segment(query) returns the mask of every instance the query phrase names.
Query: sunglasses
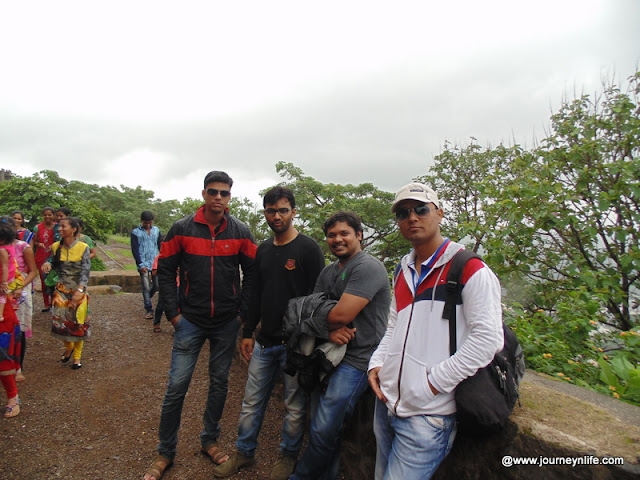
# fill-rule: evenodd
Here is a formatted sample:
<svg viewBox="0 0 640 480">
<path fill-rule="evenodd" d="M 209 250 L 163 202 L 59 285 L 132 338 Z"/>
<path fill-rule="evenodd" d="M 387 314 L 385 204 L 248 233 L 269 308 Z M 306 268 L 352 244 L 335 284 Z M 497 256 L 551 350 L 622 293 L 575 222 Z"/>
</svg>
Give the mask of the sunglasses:
<svg viewBox="0 0 640 480">
<path fill-rule="evenodd" d="M 273 208 L 267 208 L 263 211 L 266 215 L 273 216 L 277 213 L 283 216 L 287 215 L 291 210 L 292 209 L 286 208 L 281 208 L 277 209 Z"/>
<path fill-rule="evenodd" d="M 216 197 L 219 193 L 222 198 L 227 197 L 231 194 L 229 190 L 219 190 L 211 188 L 210 188 L 206 190 L 207 194 Z"/>
<path fill-rule="evenodd" d="M 408 219 L 412 211 L 420 218 L 426 217 L 429 213 L 430 209 L 428 205 L 420 205 L 410 208 L 400 208 L 396 210 L 396 221 L 403 221 Z"/>
</svg>

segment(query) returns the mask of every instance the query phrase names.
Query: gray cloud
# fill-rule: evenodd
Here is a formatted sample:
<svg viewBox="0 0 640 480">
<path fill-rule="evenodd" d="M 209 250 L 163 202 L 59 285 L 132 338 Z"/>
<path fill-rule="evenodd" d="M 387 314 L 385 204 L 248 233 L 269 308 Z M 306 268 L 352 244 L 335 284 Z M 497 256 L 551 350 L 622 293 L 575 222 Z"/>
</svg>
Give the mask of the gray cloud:
<svg viewBox="0 0 640 480">
<path fill-rule="evenodd" d="M 550 114 L 564 98 L 597 91 L 604 76 L 620 82 L 633 72 L 640 57 L 640 36 L 629 13 L 640 13 L 636 4 L 627 3 L 622 16 L 614 9 L 602 18 L 602 30 L 534 44 L 511 43 L 509 37 L 493 49 L 446 55 L 407 56 L 382 64 L 376 70 L 344 72 L 295 89 L 287 96 L 275 97 L 268 103 L 222 115 L 201 115 L 190 119 L 182 115 L 159 115 L 155 118 L 119 118 L 115 115 L 54 113 L 34 114 L 14 108 L 0 108 L 0 159 L 3 169 L 26 163 L 35 170 L 54 169 L 67 178 L 96 183 L 139 185 L 156 190 L 164 183 L 217 168 L 232 168 L 239 180 L 277 178 L 273 165 L 279 161 L 292 162 L 320 181 L 338 183 L 370 182 L 390 191 L 417 175 L 423 175 L 446 141 L 465 144 L 473 136 L 482 144 L 512 143 L 529 144 L 544 136 Z M 188 86 L 186 82 L 164 92 L 168 98 L 180 97 Z M 146 150 L 152 153 L 138 162 L 129 160 L 129 154 Z M 199 193 L 197 184 L 191 192 L 175 192 L 178 198 Z M 143 160 L 155 156 L 161 160 Z"/>
</svg>

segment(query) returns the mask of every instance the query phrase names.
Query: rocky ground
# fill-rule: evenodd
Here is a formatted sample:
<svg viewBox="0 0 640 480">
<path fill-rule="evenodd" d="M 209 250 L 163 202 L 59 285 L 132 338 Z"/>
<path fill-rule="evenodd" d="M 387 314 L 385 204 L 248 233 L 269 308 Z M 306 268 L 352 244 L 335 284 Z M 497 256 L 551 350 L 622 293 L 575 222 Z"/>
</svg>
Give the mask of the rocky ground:
<svg viewBox="0 0 640 480">
<path fill-rule="evenodd" d="M 22 412 L 16 418 L 0 419 L 0 480 L 58 479 L 75 480 L 99 479 L 112 480 L 140 478 L 154 459 L 161 403 L 166 385 L 172 340 L 172 326 L 163 319 L 161 334 L 153 334 L 150 320 L 144 320 L 141 294 L 92 295 L 90 302 L 93 328 L 92 338 L 85 344 L 81 370 L 74 370 L 58 361 L 64 349 L 62 342 L 50 336 L 50 318 L 48 313 L 41 313 L 42 297 L 38 291 L 35 297 L 33 326 L 34 336 L 28 343 L 24 368 L 26 381 L 18 384 L 22 405 Z M 199 436 L 208 383 L 206 364 L 208 350 L 206 345 L 193 377 L 192 384 L 185 402 L 176 463 L 164 478 L 169 480 L 213 478 L 211 461 L 199 454 Z M 238 479 L 267 479 L 276 457 L 283 409 L 280 397 L 271 403 L 266 416 L 257 454 L 258 462 L 234 477 Z M 231 370 L 229 392 L 222 423 L 221 443 L 228 450 L 233 450 L 237 429 L 237 423 L 246 380 L 246 366 L 242 360 L 235 359 Z"/>
<path fill-rule="evenodd" d="M 42 304 L 41 297 L 36 301 L 34 320 L 34 337 L 28 342 L 24 370 L 26 381 L 18 384 L 23 406 L 20 415 L 11 419 L 0 419 L 0 479 L 7 480 L 56 479 L 75 480 L 98 479 L 112 480 L 140 478 L 153 459 L 156 445 L 161 402 L 166 384 L 172 339 L 172 327 L 164 321 L 162 334 L 152 334 L 151 321 L 143 319 L 141 296 L 137 294 L 92 295 L 90 306 L 93 319 L 93 337 L 85 344 L 82 369 L 74 370 L 58 361 L 64 349 L 61 341 L 49 336 L 49 315 L 41 312 Z M 208 382 L 205 345 L 185 403 L 176 463 L 164 478 L 168 480 L 212 478 L 212 463 L 199 454 L 199 435 Z M 244 479 L 267 479 L 276 454 L 282 415 L 281 401 L 274 401 L 267 414 L 260 440 L 258 463 L 233 478 Z M 237 359 L 232 367 L 228 397 L 223 419 L 221 443 L 228 449 L 233 448 L 246 377 L 246 366 Z"/>
</svg>

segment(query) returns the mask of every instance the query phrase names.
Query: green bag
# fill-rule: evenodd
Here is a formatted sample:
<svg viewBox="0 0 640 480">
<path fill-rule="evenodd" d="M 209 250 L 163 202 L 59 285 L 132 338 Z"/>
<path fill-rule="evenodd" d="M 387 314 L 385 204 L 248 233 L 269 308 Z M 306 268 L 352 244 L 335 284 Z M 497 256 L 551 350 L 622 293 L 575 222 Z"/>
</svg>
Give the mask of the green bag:
<svg viewBox="0 0 640 480">
<path fill-rule="evenodd" d="M 52 268 L 49 273 L 45 276 L 44 282 L 47 287 L 55 287 L 58 282 L 58 271 Z M 61 249 L 61 245 L 59 245 L 54 256 L 53 261 L 54 264 L 58 265 L 60 260 Z"/>
<path fill-rule="evenodd" d="M 53 270 L 51 270 L 47 275 L 44 282 L 46 286 L 51 287 L 55 287 L 58 281 L 58 275 L 57 271 Z"/>
</svg>

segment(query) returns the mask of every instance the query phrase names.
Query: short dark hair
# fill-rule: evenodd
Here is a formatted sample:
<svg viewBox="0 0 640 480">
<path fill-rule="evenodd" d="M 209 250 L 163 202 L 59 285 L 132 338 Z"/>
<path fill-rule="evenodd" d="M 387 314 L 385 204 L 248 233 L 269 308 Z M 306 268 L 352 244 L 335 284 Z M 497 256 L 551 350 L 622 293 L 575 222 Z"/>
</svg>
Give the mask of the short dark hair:
<svg viewBox="0 0 640 480">
<path fill-rule="evenodd" d="M 292 209 L 295 208 L 295 198 L 293 192 L 289 189 L 285 187 L 280 186 L 276 186 L 271 189 L 264 195 L 263 202 L 263 207 L 265 207 L 269 204 L 275 204 L 279 200 L 285 198 L 289 201 Z"/>
<path fill-rule="evenodd" d="M 153 213 L 150 211 L 142 211 L 140 217 L 141 221 L 150 221 L 154 219 L 155 218 Z"/>
<path fill-rule="evenodd" d="M 48 206 L 44 206 L 41 212 L 42 213 L 46 212 L 44 211 L 49 211 L 53 214 L 55 215 L 56 211 L 57 210 L 52 207 Z"/>
<path fill-rule="evenodd" d="M 222 171 L 211 171 L 205 176 L 204 183 L 205 190 L 209 184 L 214 182 L 218 182 L 228 184 L 230 189 L 233 184 L 232 178 L 226 173 Z"/>
<path fill-rule="evenodd" d="M 363 232 L 362 222 L 359 216 L 352 212 L 342 211 L 338 211 L 326 220 L 323 225 L 323 232 L 327 235 L 328 230 L 333 227 L 336 223 L 340 222 L 344 222 L 348 224 L 352 228 L 353 228 L 356 234 L 359 232 Z"/>
<path fill-rule="evenodd" d="M 0 216 L 0 243 L 3 245 L 8 245 L 12 243 L 16 238 L 16 228 L 15 223 L 12 217 L 5 215 Z"/>
<path fill-rule="evenodd" d="M 25 225 L 25 216 L 23 211 L 19 210 L 13 210 L 10 214 L 11 218 L 12 216 L 12 219 L 15 214 L 20 214 L 20 215 L 22 219 L 21 223 L 17 226 L 21 226 L 24 227 Z M 15 219 L 14 220 L 15 222 Z"/>
<path fill-rule="evenodd" d="M 57 212 L 61 212 L 67 217 L 71 215 L 71 210 L 68 208 L 64 207 L 61 207 L 56 210 L 56 214 Z"/>
</svg>

